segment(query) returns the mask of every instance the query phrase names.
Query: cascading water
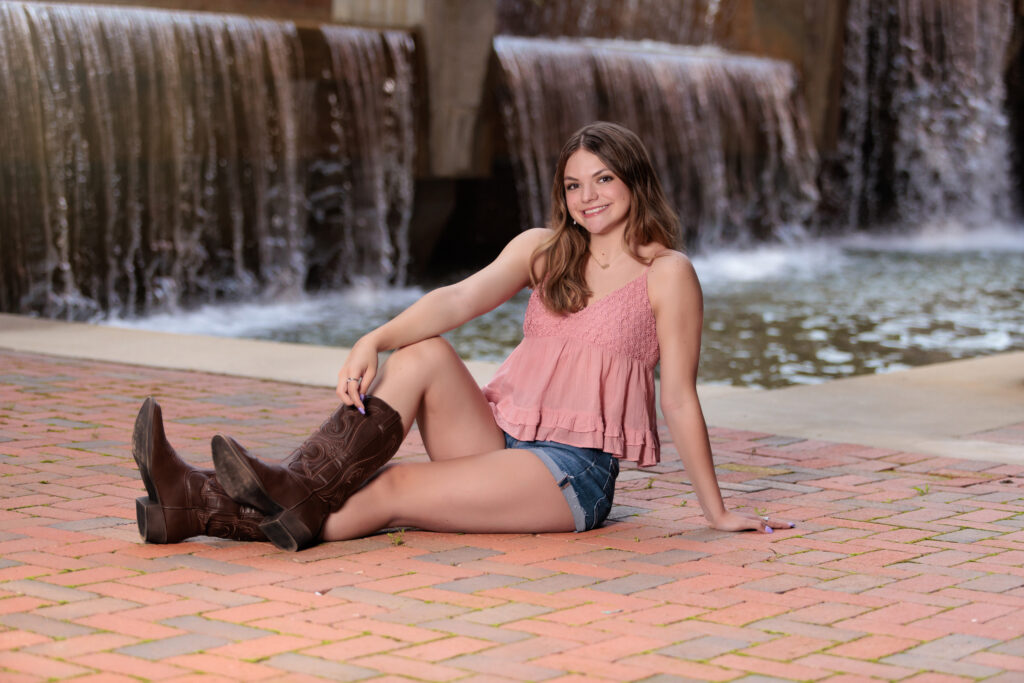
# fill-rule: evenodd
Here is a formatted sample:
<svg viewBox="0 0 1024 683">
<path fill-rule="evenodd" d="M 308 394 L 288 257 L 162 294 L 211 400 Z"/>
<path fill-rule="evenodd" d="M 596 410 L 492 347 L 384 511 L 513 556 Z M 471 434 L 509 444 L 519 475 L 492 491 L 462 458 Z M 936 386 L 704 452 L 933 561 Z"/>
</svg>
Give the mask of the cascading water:
<svg viewBox="0 0 1024 683">
<path fill-rule="evenodd" d="M 678 44 L 699 45 L 716 42 L 718 30 L 727 24 L 735 12 L 740 0 L 599 0 L 559 0 L 555 2 L 538 2 L 531 0 L 498 0 L 498 33 L 525 36 L 550 36 L 615 38 L 631 40 L 651 40 Z"/>
<path fill-rule="evenodd" d="M 914 235 L 916 226 L 940 205 L 954 213 L 977 198 L 990 207 L 1004 184 L 998 61 L 1010 23 L 1005 0 L 847 0 L 848 16 L 841 164 L 830 158 L 824 177 L 830 212 L 839 192 L 839 233 L 853 232 L 871 221 L 905 220 L 900 237 L 861 234 L 744 249 L 714 248 L 692 257 L 706 297 L 700 380 L 769 387 L 889 370 L 1024 347 L 1024 313 L 1019 306 L 1024 245 L 1019 229 L 975 230 L 966 236 Z M 507 88 L 503 100 L 510 156 L 518 165 L 524 222 L 543 223 L 553 158 L 566 135 L 593 118 L 619 118 L 644 136 L 691 231 L 713 246 L 781 233 L 784 224 L 832 225 L 814 212 L 818 169 L 790 66 L 720 51 L 617 40 L 530 40 L 501 37 L 494 42 Z M 392 252 L 357 242 L 366 235 L 386 235 L 379 223 L 357 228 L 346 216 L 401 213 L 389 200 L 402 193 L 389 174 L 354 169 L 368 157 L 405 167 L 401 149 L 375 157 L 360 146 L 375 136 L 347 123 L 357 109 L 387 132 L 406 110 L 398 64 L 408 48 L 389 41 L 375 52 L 389 63 L 382 104 L 364 108 L 364 93 L 380 92 L 343 49 L 320 60 L 331 67 L 315 74 L 312 99 L 334 109 L 316 122 L 316 137 L 330 146 L 329 160 L 314 164 L 306 264 L 311 278 L 326 282 L 346 268 L 371 273 Z M 772 38 L 780 17 L 750 12 L 751 0 L 498 0 L 500 33 L 536 36 L 551 34 L 737 46 L 767 24 Z M 273 305 L 221 306 L 121 323 L 158 329 L 347 346 L 422 295 L 420 289 L 353 289 Z M 496 360 L 506 357 L 520 338 L 525 295 L 448 335 L 464 358 Z M 823 0 L 775 0 L 760 7 L 788 5 L 812 18 Z M 63 254 L 60 241 L 29 242 Z M 934 190 L 947 204 L 922 200 Z"/>
<path fill-rule="evenodd" d="M 296 129 L 298 102 L 294 92 L 298 45 L 294 26 L 246 19 L 127 10 L 6 3 L 0 9 L 0 41 L 5 47 L 0 98 L 5 104 L 0 146 L 5 162 L 3 214 L 7 220 L 4 254 L 5 310 L 34 311 L 50 317 L 87 317 L 101 310 L 128 315 L 190 300 L 214 298 L 229 288 L 244 296 L 263 286 L 286 291 L 301 285 L 305 270 L 297 231 L 302 212 Z"/>
<path fill-rule="evenodd" d="M 843 232 L 864 227 L 915 226 L 950 223 L 968 227 L 985 226 L 1008 218 L 1011 209 L 1008 125 L 1004 109 L 1003 62 L 1013 23 L 1013 5 L 1007 0 L 849 0 L 846 27 L 841 127 L 837 155 L 828 162 L 822 177 L 824 222 Z"/>
<path fill-rule="evenodd" d="M 343 26 L 326 26 L 321 29 L 330 51 L 330 75 L 323 88 L 330 129 L 323 131 L 330 155 L 310 168 L 317 185 L 311 188 L 310 197 L 314 215 L 309 230 L 315 244 L 309 255 L 313 278 L 324 288 L 337 287 L 356 280 L 378 281 L 382 278 L 396 285 L 404 285 L 409 257 L 408 230 L 413 204 L 413 153 L 415 149 L 412 100 L 413 40 L 409 35 L 398 31 L 375 32 Z"/>
<path fill-rule="evenodd" d="M 796 84 L 796 73 L 787 62 L 733 55 L 713 48 L 690 48 L 660 43 L 596 40 L 557 40 L 500 36 L 493 41 L 506 84 L 503 112 L 524 218 L 531 225 L 544 225 L 552 175 L 561 144 L 574 130 L 590 121 L 604 119 L 620 122 L 638 132 L 648 148 L 670 200 L 679 211 L 688 242 L 708 246 L 743 243 L 779 236 L 787 226 L 805 225 L 817 203 L 817 157 Z"/>
<path fill-rule="evenodd" d="M 406 232 L 412 203 L 412 40 L 403 33 L 325 28 L 317 39 L 338 56 L 321 79 L 337 92 L 348 93 L 356 81 L 360 92 L 320 115 L 315 80 L 305 75 L 301 32 L 292 24 L 225 15 L 7 2 L 0 4 L 0 304 L 1 310 L 80 320 L 98 315 L 129 316 L 222 299 L 295 294 L 311 284 L 310 271 L 327 263 L 332 270 L 326 284 L 368 277 L 401 283 L 407 260 Z M 340 142 L 321 156 L 308 136 L 328 119 Z M 340 252 L 353 258 L 339 263 L 324 258 L 323 240 L 345 243 Z M 373 190 L 369 209 L 360 205 L 363 192 L 350 178 L 367 179 Z M 307 196 L 312 166 L 320 169 L 317 198 Z M 325 219 L 312 231 L 307 220 L 310 207 Z M 344 171 L 324 173 L 333 163 Z"/>
</svg>

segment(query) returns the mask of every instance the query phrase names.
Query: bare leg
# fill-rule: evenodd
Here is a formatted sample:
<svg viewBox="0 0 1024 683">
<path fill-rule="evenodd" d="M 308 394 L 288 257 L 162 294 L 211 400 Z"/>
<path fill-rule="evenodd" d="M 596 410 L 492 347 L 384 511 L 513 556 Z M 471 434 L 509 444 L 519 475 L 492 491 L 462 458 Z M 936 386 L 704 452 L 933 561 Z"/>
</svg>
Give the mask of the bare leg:
<svg viewBox="0 0 1024 683">
<path fill-rule="evenodd" d="M 401 414 L 406 433 L 416 419 L 428 454 L 432 460 L 442 460 L 498 450 L 504 448 L 504 437 L 500 428 L 495 424 L 491 410 L 480 389 L 464 364 L 446 340 L 436 337 L 396 350 L 383 366 L 370 392 L 390 405 Z"/>
<path fill-rule="evenodd" d="M 482 454 L 425 463 L 405 463 L 390 467 L 349 499 L 342 508 L 328 518 L 323 531 L 323 541 L 342 540 L 361 537 L 387 527 L 408 526 L 434 531 L 458 531 L 470 533 L 529 533 L 571 531 L 575 530 L 573 514 L 550 472 L 537 455 L 525 450 L 501 450 Z"/>
<path fill-rule="evenodd" d="M 522 450 L 504 450 L 504 438 L 478 385 L 447 341 L 435 337 L 396 351 L 386 362 L 370 392 L 400 412 L 406 431 L 416 419 L 431 463 L 405 463 L 389 467 L 347 501 L 343 507 L 331 515 L 324 526 L 323 540 L 341 540 L 363 536 L 390 526 L 410 526 L 435 531 L 514 532 L 572 531 L 575 527 L 571 511 L 549 470 L 535 454 Z"/>
</svg>

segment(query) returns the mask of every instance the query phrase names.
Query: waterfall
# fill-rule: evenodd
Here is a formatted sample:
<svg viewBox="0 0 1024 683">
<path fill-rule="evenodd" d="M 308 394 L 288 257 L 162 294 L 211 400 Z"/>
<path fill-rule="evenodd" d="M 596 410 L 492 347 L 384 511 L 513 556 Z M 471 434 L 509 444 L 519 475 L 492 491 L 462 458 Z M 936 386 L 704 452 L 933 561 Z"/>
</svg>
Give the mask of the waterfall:
<svg viewBox="0 0 1024 683">
<path fill-rule="evenodd" d="M 323 85 L 329 128 L 323 132 L 330 153 L 311 170 L 318 180 L 318 188 L 310 193 L 314 214 L 310 232 L 316 246 L 310 251 L 311 266 L 321 287 L 340 286 L 355 279 L 384 280 L 404 286 L 409 257 L 408 230 L 413 204 L 413 154 L 415 147 L 412 107 L 413 39 L 407 34 L 395 31 L 378 32 L 339 26 L 322 27 L 330 53 L 330 76 Z"/>
<path fill-rule="evenodd" d="M 502 108 L 524 221 L 531 225 L 544 225 L 548 211 L 547 202 L 557 155 L 564 140 L 579 127 L 598 118 L 619 122 L 637 132 L 646 144 L 670 200 L 678 210 L 688 243 L 706 246 L 743 243 L 780 236 L 788 226 L 805 225 L 815 208 L 818 196 L 816 184 L 817 158 L 793 68 L 786 62 L 730 54 L 712 47 L 696 48 L 659 43 L 586 39 L 560 40 L 500 36 L 494 42 L 505 85 Z"/>
<path fill-rule="evenodd" d="M 0 3 L 0 286 L 0 310 L 72 319 L 135 315 L 224 299 L 290 296 L 319 283 L 310 274 L 327 263 L 332 269 L 327 285 L 372 276 L 391 282 L 404 280 L 412 196 L 412 41 L 405 33 L 362 30 L 298 29 L 291 23 L 217 14 L 8 2 Z M 320 74 L 307 63 L 303 45 L 318 42 L 338 54 Z M 310 133 L 325 126 L 340 132 L 329 150 L 318 149 Z M 323 112 L 317 94 L 334 90 L 336 105 Z M 331 241 L 344 244 L 341 261 L 326 259 Z M 311 228 L 311 211 L 326 219 Z"/>
<path fill-rule="evenodd" d="M 850 0 L 846 25 L 841 126 L 838 150 L 822 175 L 824 220 L 843 232 L 864 227 L 948 223 L 979 227 L 1008 217 L 1010 210 L 1009 134 L 1004 107 L 1003 61 L 1013 23 L 1013 8 L 1010 0 Z"/>
<path fill-rule="evenodd" d="M 614 38 L 632 40 L 649 40 L 679 44 L 700 45 L 716 42 L 720 28 L 727 25 L 735 13 L 740 0 L 596 0 L 560 0 L 553 2 L 537 2 L 533 0 L 498 0 L 498 33 L 525 36 Z"/>
</svg>

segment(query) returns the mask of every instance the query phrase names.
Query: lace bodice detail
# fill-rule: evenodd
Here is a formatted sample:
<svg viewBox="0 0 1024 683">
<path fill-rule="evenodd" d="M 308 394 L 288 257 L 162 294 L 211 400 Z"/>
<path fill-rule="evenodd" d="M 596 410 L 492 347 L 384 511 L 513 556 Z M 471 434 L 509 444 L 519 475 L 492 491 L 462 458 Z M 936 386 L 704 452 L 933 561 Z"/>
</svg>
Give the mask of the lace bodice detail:
<svg viewBox="0 0 1024 683">
<path fill-rule="evenodd" d="M 659 361 L 659 348 L 654 316 L 647 291 L 647 270 L 642 274 L 618 289 L 591 303 L 580 311 L 563 316 L 549 311 L 541 302 L 539 293 L 535 290 L 531 296 L 524 319 L 524 336 L 561 336 L 577 339 L 601 346 L 613 352 L 634 358 L 652 369 Z"/>
<path fill-rule="evenodd" d="M 660 358 L 655 321 L 647 293 L 647 270 L 643 274 L 574 314 L 560 315 L 547 310 L 536 291 L 531 295 L 524 321 L 524 338 L 499 369 L 484 391 L 497 423 L 505 432 L 522 441 L 548 440 L 582 447 L 595 448 L 646 466 L 658 463 L 660 455 L 654 400 L 654 368 Z"/>
</svg>

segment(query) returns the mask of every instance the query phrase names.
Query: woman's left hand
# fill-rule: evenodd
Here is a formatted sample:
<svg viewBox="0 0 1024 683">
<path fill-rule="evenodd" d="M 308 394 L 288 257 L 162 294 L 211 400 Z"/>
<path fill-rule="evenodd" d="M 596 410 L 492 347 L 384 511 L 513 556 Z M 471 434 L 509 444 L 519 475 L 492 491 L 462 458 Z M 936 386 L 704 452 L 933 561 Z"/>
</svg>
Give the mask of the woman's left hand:
<svg viewBox="0 0 1024 683">
<path fill-rule="evenodd" d="M 760 516 L 755 514 L 738 512 L 726 510 L 716 519 L 711 521 L 711 526 L 716 529 L 724 531 L 741 531 L 750 530 L 771 533 L 776 529 L 795 527 L 795 523 L 765 516 Z"/>
</svg>

